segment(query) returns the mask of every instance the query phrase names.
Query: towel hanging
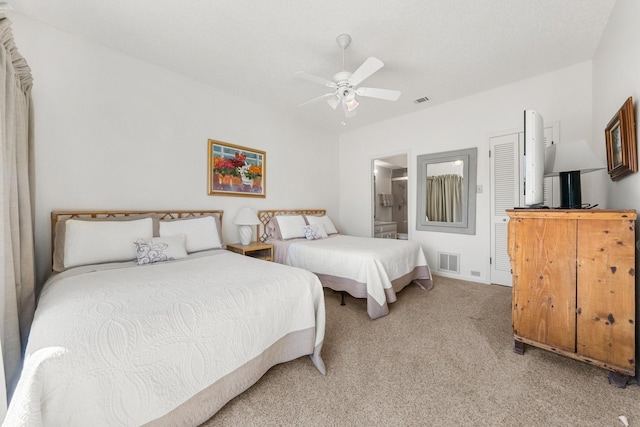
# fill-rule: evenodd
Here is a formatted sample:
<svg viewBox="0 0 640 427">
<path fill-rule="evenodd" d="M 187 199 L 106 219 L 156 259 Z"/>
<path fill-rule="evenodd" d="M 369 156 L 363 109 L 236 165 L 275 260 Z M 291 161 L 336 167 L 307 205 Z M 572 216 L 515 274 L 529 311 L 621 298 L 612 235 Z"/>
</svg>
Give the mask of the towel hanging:
<svg viewBox="0 0 640 427">
<path fill-rule="evenodd" d="M 380 193 L 379 196 L 380 200 L 380 204 L 384 207 L 388 207 L 393 206 L 393 195 L 388 193 Z"/>
</svg>

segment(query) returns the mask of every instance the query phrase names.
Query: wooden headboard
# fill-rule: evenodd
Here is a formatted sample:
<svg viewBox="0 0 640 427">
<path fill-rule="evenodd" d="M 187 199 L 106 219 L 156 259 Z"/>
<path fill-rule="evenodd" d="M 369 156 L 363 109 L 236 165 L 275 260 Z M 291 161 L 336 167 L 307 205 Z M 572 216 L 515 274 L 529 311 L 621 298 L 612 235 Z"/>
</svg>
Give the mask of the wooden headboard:
<svg viewBox="0 0 640 427">
<path fill-rule="evenodd" d="M 261 224 L 257 225 L 257 235 L 262 243 L 268 238 L 266 231 L 266 226 L 273 217 L 277 215 L 326 215 L 326 210 L 318 209 L 310 209 L 298 210 L 285 209 L 281 210 L 262 210 L 258 211 L 257 215 L 259 220 Z M 260 228 L 262 229 L 260 232 Z"/>
<path fill-rule="evenodd" d="M 61 210 L 51 212 L 51 231 L 52 253 L 55 240 L 55 231 L 57 222 L 71 218 L 87 219 L 94 218 L 112 218 L 142 214 L 156 214 L 160 216 L 160 220 L 174 219 L 196 217 L 206 214 L 217 213 L 222 224 L 223 210 L 173 210 L 169 211 L 149 210 L 108 211 L 81 211 Z"/>
</svg>

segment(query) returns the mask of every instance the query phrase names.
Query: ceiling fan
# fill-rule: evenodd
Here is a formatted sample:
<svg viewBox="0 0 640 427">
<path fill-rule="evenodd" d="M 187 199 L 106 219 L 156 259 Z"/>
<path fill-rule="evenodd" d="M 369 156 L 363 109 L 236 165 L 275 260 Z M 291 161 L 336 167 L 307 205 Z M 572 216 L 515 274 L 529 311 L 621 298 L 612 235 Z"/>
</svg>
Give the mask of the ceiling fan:
<svg viewBox="0 0 640 427">
<path fill-rule="evenodd" d="M 335 90 L 305 102 L 298 106 L 302 106 L 324 100 L 335 110 L 339 104 L 341 104 L 346 118 L 354 116 L 359 103 L 356 99 L 356 95 L 393 101 L 397 100 L 402 93 L 396 90 L 362 87 L 355 88 L 366 79 L 384 66 L 382 61 L 374 57 L 369 57 L 352 73 L 346 70 L 346 48 L 351 44 L 351 36 L 347 34 L 341 34 L 336 39 L 337 45 L 343 49 L 343 71 L 336 73 L 333 77 L 333 81 L 301 71 L 296 72 L 295 75 L 300 78 L 324 85 Z"/>
</svg>

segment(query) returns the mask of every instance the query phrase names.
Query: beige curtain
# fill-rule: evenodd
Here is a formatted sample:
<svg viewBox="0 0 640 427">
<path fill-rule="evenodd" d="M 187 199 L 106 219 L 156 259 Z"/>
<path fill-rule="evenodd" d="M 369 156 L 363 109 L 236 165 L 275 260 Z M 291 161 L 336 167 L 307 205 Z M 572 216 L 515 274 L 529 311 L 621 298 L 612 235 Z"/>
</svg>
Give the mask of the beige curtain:
<svg viewBox="0 0 640 427">
<path fill-rule="evenodd" d="M 0 266 L 0 288 L 2 299 L 0 306 L 0 343 L 6 389 L 5 401 L 10 397 L 20 374 L 23 354 L 35 306 L 35 279 L 33 225 L 34 193 L 34 159 L 33 110 L 31 98 L 32 77 L 29 66 L 17 50 L 13 38 L 10 21 L 0 12 L 0 155 L 2 159 L 2 169 L 0 191 L 0 249 L 2 262 Z M 6 409 L 6 402 L 0 402 L 0 412 Z"/>
<path fill-rule="evenodd" d="M 462 188 L 463 180 L 462 176 L 454 174 L 445 174 L 447 175 L 431 176 L 427 176 L 427 220 L 441 222 L 462 222 Z"/>
</svg>

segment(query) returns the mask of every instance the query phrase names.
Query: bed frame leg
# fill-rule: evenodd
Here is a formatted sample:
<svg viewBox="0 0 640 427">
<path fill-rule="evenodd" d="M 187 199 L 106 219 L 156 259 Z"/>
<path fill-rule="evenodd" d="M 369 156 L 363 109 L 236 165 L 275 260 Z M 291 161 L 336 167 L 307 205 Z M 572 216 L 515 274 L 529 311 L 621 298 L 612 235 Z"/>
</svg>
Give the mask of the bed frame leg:
<svg viewBox="0 0 640 427">
<path fill-rule="evenodd" d="M 346 305 L 345 300 L 345 292 L 341 292 L 341 304 L 339 305 L 344 306 Z"/>
</svg>

